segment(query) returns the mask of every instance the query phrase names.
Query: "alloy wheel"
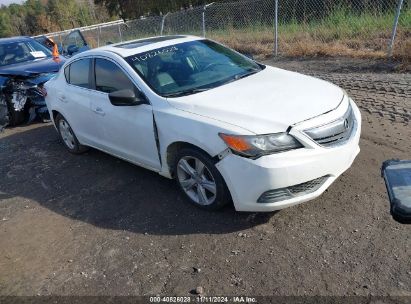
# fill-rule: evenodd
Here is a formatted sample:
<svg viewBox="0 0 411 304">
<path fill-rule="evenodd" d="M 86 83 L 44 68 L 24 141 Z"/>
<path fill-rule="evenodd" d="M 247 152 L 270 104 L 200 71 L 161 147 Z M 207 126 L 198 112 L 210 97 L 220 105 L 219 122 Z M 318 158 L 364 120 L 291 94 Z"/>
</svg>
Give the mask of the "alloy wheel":
<svg viewBox="0 0 411 304">
<path fill-rule="evenodd" d="M 64 142 L 69 149 L 73 150 L 75 147 L 75 140 L 74 135 L 68 123 L 63 119 L 62 118 L 59 122 L 59 128 L 60 134 Z"/>
<path fill-rule="evenodd" d="M 210 171 L 204 163 L 197 158 L 192 156 L 184 156 L 179 161 L 177 165 L 177 174 L 178 180 L 183 190 L 191 200 L 200 205 L 211 205 L 215 201 L 217 193 L 217 186 L 214 178 Z"/>
</svg>

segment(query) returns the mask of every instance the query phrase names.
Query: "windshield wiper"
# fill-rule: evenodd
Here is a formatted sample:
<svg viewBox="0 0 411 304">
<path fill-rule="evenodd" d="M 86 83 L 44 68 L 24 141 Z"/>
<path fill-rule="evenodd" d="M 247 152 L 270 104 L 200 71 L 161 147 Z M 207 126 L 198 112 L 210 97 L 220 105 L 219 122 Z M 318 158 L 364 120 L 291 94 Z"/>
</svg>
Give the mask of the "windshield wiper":
<svg viewBox="0 0 411 304">
<path fill-rule="evenodd" d="M 235 75 L 235 76 L 231 78 L 227 81 L 222 84 L 227 84 L 238 80 L 241 79 L 242 79 L 255 74 L 261 71 L 262 70 L 253 70 L 249 72 L 248 73 Z"/>
<path fill-rule="evenodd" d="M 257 73 L 261 71 L 261 70 L 254 69 L 252 70 L 251 70 L 247 73 L 236 75 L 233 77 L 233 80 L 238 80 L 252 75 Z"/>
<path fill-rule="evenodd" d="M 165 97 L 180 97 L 197 93 L 203 92 L 208 90 L 211 88 L 194 88 L 196 89 L 191 89 L 179 92 L 170 93 L 162 95 Z"/>
</svg>

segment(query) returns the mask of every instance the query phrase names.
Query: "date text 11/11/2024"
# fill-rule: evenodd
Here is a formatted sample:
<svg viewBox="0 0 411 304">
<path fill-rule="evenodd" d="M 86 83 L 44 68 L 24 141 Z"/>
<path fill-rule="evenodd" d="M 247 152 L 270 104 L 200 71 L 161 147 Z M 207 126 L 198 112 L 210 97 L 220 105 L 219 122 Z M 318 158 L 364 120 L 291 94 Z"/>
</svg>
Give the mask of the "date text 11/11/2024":
<svg viewBox="0 0 411 304">
<path fill-rule="evenodd" d="M 194 297 L 186 296 L 179 297 L 173 296 L 155 296 L 150 298 L 150 303 L 192 303 L 190 302 L 198 303 L 257 303 L 257 299 L 255 297 L 241 296 L 233 296 L 229 297 L 223 296 L 198 296 Z"/>
</svg>

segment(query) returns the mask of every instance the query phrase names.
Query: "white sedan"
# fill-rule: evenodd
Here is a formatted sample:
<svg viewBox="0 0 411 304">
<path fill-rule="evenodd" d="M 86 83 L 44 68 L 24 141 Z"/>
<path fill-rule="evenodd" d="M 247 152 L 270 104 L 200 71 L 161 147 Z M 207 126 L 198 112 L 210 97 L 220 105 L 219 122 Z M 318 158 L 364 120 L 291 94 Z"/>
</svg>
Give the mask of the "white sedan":
<svg viewBox="0 0 411 304">
<path fill-rule="evenodd" d="M 163 36 L 110 45 L 81 53 L 68 60 L 55 78 L 46 83 L 48 109 L 65 147 L 72 153 L 81 153 L 92 147 L 156 172 L 168 178 L 175 178 L 183 192 L 192 204 L 208 209 L 218 209 L 232 201 L 237 211 L 273 211 L 316 198 L 322 193 L 345 171 L 350 167 L 359 151 L 361 120 L 359 109 L 343 90 L 333 84 L 307 76 L 258 63 L 216 42 L 192 36 Z"/>
</svg>

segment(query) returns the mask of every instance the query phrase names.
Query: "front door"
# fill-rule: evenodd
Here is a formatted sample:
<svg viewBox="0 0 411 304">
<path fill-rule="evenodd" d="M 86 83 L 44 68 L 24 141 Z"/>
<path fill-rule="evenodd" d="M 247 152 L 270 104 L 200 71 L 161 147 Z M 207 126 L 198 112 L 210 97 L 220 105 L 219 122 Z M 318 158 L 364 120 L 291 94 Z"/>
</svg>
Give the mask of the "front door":
<svg viewBox="0 0 411 304">
<path fill-rule="evenodd" d="M 141 165 L 151 169 L 160 170 L 160 165 L 154 131 L 152 106 L 149 103 L 136 106 L 115 106 L 111 104 L 108 94 L 116 91 L 128 89 L 138 92 L 138 88 L 133 83 L 125 72 L 120 66 L 108 59 L 96 58 L 94 62 L 94 68 L 92 72 L 94 75 L 94 89 L 91 93 L 90 100 L 90 108 L 95 118 L 96 126 L 100 140 L 101 148 L 107 152 Z"/>
</svg>

